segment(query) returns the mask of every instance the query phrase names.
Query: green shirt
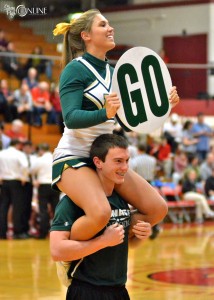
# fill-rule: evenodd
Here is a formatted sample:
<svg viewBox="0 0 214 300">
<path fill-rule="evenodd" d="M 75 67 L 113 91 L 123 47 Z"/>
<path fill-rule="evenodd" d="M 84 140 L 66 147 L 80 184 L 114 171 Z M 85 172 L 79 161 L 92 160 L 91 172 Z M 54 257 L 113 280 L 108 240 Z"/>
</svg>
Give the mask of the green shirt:
<svg viewBox="0 0 214 300">
<path fill-rule="evenodd" d="M 91 127 L 107 121 L 106 110 L 104 107 L 103 99 L 104 94 L 109 94 L 111 90 L 111 85 L 113 69 L 107 62 L 96 58 L 88 53 L 86 53 L 82 56 L 83 60 L 79 58 L 73 60 L 67 64 L 60 77 L 60 98 L 63 117 L 66 127 L 70 129 Z M 103 86 L 103 94 L 101 89 Z"/>
<path fill-rule="evenodd" d="M 126 283 L 127 277 L 128 244 L 128 231 L 130 223 L 130 210 L 127 203 L 114 191 L 111 197 L 107 197 L 112 209 L 111 217 L 107 226 L 117 222 L 123 225 L 125 230 L 125 238 L 122 244 L 112 247 L 108 247 L 98 251 L 95 253 L 85 257 L 74 272 L 74 268 L 79 261 L 73 261 L 70 270 L 74 278 L 96 285 L 107 285 L 105 286 L 123 285 Z M 55 211 L 55 215 L 51 227 L 51 231 L 70 231 L 72 225 L 76 219 L 83 215 L 84 212 L 77 206 L 66 196 L 64 196 L 57 206 Z"/>
</svg>

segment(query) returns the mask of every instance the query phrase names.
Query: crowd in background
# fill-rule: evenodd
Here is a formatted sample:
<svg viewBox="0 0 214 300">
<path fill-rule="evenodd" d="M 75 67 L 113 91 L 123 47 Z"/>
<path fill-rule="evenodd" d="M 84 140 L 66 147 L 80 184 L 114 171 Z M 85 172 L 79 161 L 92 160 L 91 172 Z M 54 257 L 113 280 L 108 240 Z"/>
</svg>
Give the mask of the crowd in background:
<svg viewBox="0 0 214 300">
<path fill-rule="evenodd" d="M 203 223 L 204 219 L 214 219 L 214 212 L 210 207 L 207 200 L 214 200 L 214 151 L 213 142 L 214 132 L 210 125 L 205 122 L 205 116 L 201 111 L 197 115 L 197 120 L 194 122 L 188 119 L 183 124 L 177 114 L 173 113 L 170 117 L 169 121 L 164 124 L 161 136 L 145 140 L 139 140 L 139 136 L 135 135 L 135 140 L 131 135 L 132 146 L 130 146 L 131 156 L 130 163 L 130 167 L 154 186 L 158 188 L 167 182 L 175 189 L 179 186 L 180 190 L 179 196 L 187 201 L 195 201 L 196 209 L 195 221 L 198 223 Z"/>
<path fill-rule="evenodd" d="M 62 115 L 59 98 L 59 93 L 58 86 L 53 83 L 49 84 L 49 81 L 37 81 L 37 72 L 35 68 L 30 68 L 28 71 L 28 76 L 21 81 L 19 89 L 12 90 L 9 88 L 8 79 L 1 79 L 0 84 L 0 111 L 1 117 L 4 122 L 9 123 L 16 119 L 20 119 L 27 123 L 37 127 L 41 127 L 44 123 L 49 124 L 58 124 L 61 133 L 63 131 L 63 127 Z M 42 118 L 44 114 L 45 118 Z"/>
<path fill-rule="evenodd" d="M 6 78 L 1 78 L 0 85 L 0 114 L 4 121 L 9 123 L 16 119 L 20 119 L 34 126 L 41 127 L 43 123 L 52 124 L 58 124 L 61 133 L 63 130 L 63 126 L 58 87 L 52 80 L 52 61 L 42 58 L 43 50 L 41 46 L 36 46 L 32 51 L 33 56 L 29 58 L 23 63 L 20 62 L 16 56 L 15 45 L 13 41 L 8 41 L 5 37 L 5 31 L 0 28 L 0 52 L 6 54 L 6 56 L 0 56 L 0 62 L 1 68 L 7 73 L 8 77 Z M 8 78 L 12 76 L 16 76 L 20 86 L 16 89 L 11 89 Z M 41 117 L 46 114 L 46 118 Z M 41 77 L 42 73 L 46 76 Z"/>
<path fill-rule="evenodd" d="M 205 121 L 203 113 L 199 113 L 197 117 L 197 121 L 186 120 L 183 125 L 178 115 L 173 113 L 163 127 L 161 135 L 153 137 L 132 132 L 127 133 L 118 125 L 113 132 L 124 135 L 129 140 L 130 159 L 129 166 L 141 176 L 154 186 L 159 187 L 161 183 L 169 182 L 175 186 L 180 186 L 182 196 L 186 201 L 193 200 L 196 202 L 196 212 L 195 221 L 200 224 L 206 219 L 214 219 L 214 213 L 208 203 L 207 199 L 214 200 L 214 149 L 212 144 L 213 138 L 213 130 Z M 13 223 L 13 238 L 27 238 L 33 235 L 38 238 L 47 238 L 50 224 L 56 205 L 60 198 L 60 194 L 51 189 L 52 165 L 52 155 L 48 144 L 33 145 L 27 138 L 23 132 L 23 121 L 19 119 L 12 120 L 11 130 L 4 130 L 4 123 L 0 123 L 0 179 L 1 183 L 0 204 L 0 238 L 7 238 L 10 230 L 10 223 Z"/>
<path fill-rule="evenodd" d="M 214 213 L 210 208 L 206 199 L 214 200 L 214 150 L 212 145 L 213 131 L 210 126 L 205 123 L 203 114 L 199 112 L 197 122 L 193 122 L 188 120 L 182 125 L 177 114 L 172 114 L 169 121 L 165 123 L 161 137 L 150 137 L 133 133 L 125 133 L 122 128 L 115 129 L 115 133 L 125 135 L 129 141 L 130 145 L 130 167 L 154 186 L 160 185 L 160 182 L 169 182 L 174 184 L 174 186 L 180 185 L 185 200 L 196 200 L 196 222 L 201 223 L 207 218 L 214 218 Z M 20 220 L 25 220 L 26 222 L 19 221 L 23 225 L 23 229 L 18 229 L 18 233 L 15 232 L 14 237 L 27 237 L 30 230 L 30 222 L 32 215 L 35 224 L 35 215 L 40 216 L 33 209 L 34 205 L 33 198 L 37 199 L 36 208 L 37 212 L 40 212 L 42 202 L 45 206 L 46 216 L 45 215 L 46 225 L 45 234 L 39 232 L 39 237 L 46 237 L 48 233 L 50 214 L 48 211 L 48 203 L 52 201 L 47 195 L 43 197 L 42 201 L 39 205 L 38 198 L 38 194 L 32 192 L 38 190 L 41 183 L 47 185 L 44 190 L 49 190 L 50 194 L 52 156 L 47 145 L 40 145 L 36 149 L 23 133 L 23 123 L 19 118 L 12 121 L 11 129 L 5 131 L 3 123 L 1 123 L 0 130 L 0 178 L 2 183 L 1 190 L 1 203 L 3 207 L 0 204 L 0 237 L 6 237 L 7 229 L 1 236 L 1 230 L 4 228 L 8 229 L 6 223 L 2 227 L 1 222 L 8 213 L 10 206 L 19 203 L 19 209 L 14 212 L 21 212 L 21 207 L 25 205 L 28 207 L 27 212 L 23 209 L 23 215 Z M 49 160 L 45 159 L 43 164 L 41 164 L 41 171 L 46 174 L 39 185 L 37 177 L 33 177 L 35 170 L 33 160 L 30 167 L 26 172 L 27 164 L 27 157 L 30 156 L 31 160 L 44 154 L 39 150 L 44 149 L 49 153 Z M 18 159 L 18 152 L 24 153 L 25 166 L 18 171 L 19 176 L 14 172 L 17 161 L 12 160 L 13 155 L 11 149 L 16 149 L 15 158 Z M 18 200 L 17 194 L 18 188 L 12 185 L 11 190 L 15 191 L 11 193 L 7 183 L 12 181 L 16 183 L 17 179 L 23 193 L 19 191 L 18 195 L 24 199 Z M 28 178 L 23 180 L 18 177 L 22 174 Z M 35 160 L 37 165 L 39 160 Z M 22 187 L 22 180 L 24 183 Z M 6 197 L 6 204 L 4 201 Z"/>
</svg>

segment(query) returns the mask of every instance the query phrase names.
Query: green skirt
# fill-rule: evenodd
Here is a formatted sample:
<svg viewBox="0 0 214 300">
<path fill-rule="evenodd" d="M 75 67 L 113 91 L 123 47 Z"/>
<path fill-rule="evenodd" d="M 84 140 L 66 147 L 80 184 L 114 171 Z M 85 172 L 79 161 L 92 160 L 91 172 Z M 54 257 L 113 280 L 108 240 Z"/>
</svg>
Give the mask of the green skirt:
<svg viewBox="0 0 214 300">
<path fill-rule="evenodd" d="M 74 156 L 67 156 L 55 160 L 54 162 L 53 160 L 52 171 L 52 188 L 56 190 L 59 190 L 56 184 L 59 180 L 60 181 L 63 171 L 70 167 L 78 169 L 78 168 L 85 167 L 90 167 L 94 169 L 95 167 L 92 160 L 89 158 L 80 157 Z"/>
</svg>

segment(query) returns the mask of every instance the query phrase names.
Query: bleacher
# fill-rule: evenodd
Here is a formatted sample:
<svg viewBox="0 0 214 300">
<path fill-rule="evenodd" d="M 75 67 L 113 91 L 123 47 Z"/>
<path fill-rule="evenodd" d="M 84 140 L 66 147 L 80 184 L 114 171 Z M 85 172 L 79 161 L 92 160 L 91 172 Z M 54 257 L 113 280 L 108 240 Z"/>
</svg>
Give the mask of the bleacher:
<svg viewBox="0 0 214 300">
<path fill-rule="evenodd" d="M 58 56 L 60 59 L 60 54 L 57 52 L 55 43 L 51 44 L 52 43 L 47 42 L 44 35 L 38 35 L 34 33 L 32 29 L 22 27 L 20 20 L 14 20 L 10 21 L 5 14 L 0 14 L 0 28 L 4 30 L 6 34 L 6 39 L 15 43 L 15 49 L 16 53 L 21 54 L 31 54 L 35 46 L 41 46 L 43 49 L 44 55 L 51 56 Z M 31 126 L 25 123 L 24 128 L 24 132 L 31 140 L 35 145 L 42 142 L 46 142 L 50 144 L 51 150 L 55 148 L 59 140 L 61 135 L 59 129 L 57 125 L 48 125 L 44 124 L 43 126 L 39 128 Z M 7 79 L 11 90 L 17 89 L 20 85 L 20 81 L 14 76 L 8 75 L 5 71 L 0 68 L 0 79 Z M 60 60 L 54 60 L 53 69 L 53 81 L 58 82 L 60 71 Z M 49 79 L 43 74 L 40 76 L 40 80 L 45 80 L 50 83 Z M 22 57 L 18 59 L 23 65 L 26 61 L 27 57 Z M 11 124 L 5 124 L 5 128 L 6 130 L 10 128 Z"/>
<path fill-rule="evenodd" d="M 187 222 L 188 223 L 194 221 L 196 214 L 196 203 L 193 198 L 192 201 L 187 201 L 183 199 L 180 185 L 175 185 L 173 188 L 173 184 L 168 183 L 159 188 L 160 193 L 166 201 L 167 203 L 168 208 L 168 212 L 167 216 L 165 220 L 169 221 L 175 224 Z M 209 206 L 213 209 L 214 207 L 214 201 L 207 199 Z"/>
<path fill-rule="evenodd" d="M 20 54 L 31 54 L 35 46 L 41 46 L 43 49 L 44 55 L 56 57 L 59 57 L 59 60 L 54 60 L 53 71 L 53 80 L 57 82 L 58 81 L 61 68 L 60 65 L 60 55 L 57 51 L 57 45 L 54 43 L 47 42 L 44 35 L 39 35 L 35 34 L 31 28 L 25 28 L 21 26 L 21 21 L 15 20 L 10 21 L 5 14 L 0 14 L 0 20 L 1 18 L 0 27 L 1 29 L 5 30 L 7 40 L 14 42 L 15 47 L 15 51 Z M 10 87 L 13 89 L 19 87 L 20 82 L 13 76 L 9 77 L 7 73 L 0 69 L 0 79 L 4 78 L 9 79 Z M 21 63 L 25 63 L 28 57 L 23 57 L 19 59 Z M 48 80 L 45 75 L 41 75 L 41 80 Z"/>
<path fill-rule="evenodd" d="M 48 143 L 52 152 L 54 149 L 57 145 L 61 136 L 61 134 L 57 125 L 47 125 L 49 124 L 44 125 L 41 127 L 37 127 L 31 126 L 28 124 L 24 124 L 23 131 L 23 132 L 29 140 L 33 141 L 32 142 L 35 146 L 41 143 Z M 11 124 L 7 123 L 5 125 L 5 131 L 9 130 L 11 128 Z"/>
</svg>

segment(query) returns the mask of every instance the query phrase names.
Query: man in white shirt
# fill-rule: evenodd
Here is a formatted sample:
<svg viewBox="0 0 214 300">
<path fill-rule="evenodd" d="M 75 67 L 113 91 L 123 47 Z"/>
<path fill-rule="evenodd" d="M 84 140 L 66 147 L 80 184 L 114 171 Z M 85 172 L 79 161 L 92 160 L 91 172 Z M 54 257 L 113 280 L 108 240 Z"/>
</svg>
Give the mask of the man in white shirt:
<svg viewBox="0 0 214 300">
<path fill-rule="evenodd" d="M 23 203 L 24 195 L 23 191 L 26 180 L 28 174 L 28 170 L 27 161 L 23 153 L 19 149 L 21 143 L 17 140 L 12 140 L 9 148 L 0 151 L 0 179 L 2 182 L 2 190 L 0 202 L 0 239 L 7 239 L 7 233 L 8 211 L 10 206 L 12 205 L 13 211 L 14 238 L 20 239 L 29 238 L 24 231 L 23 225 L 24 211 L 24 207 Z"/>
<path fill-rule="evenodd" d="M 163 133 L 171 147 L 172 153 L 175 153 L 179 144 L 181 143 L 182 137 L 182 126 L 180 122 L 179 121 L 179 116 L 175 113 L 173 113 L 170 118 L 170 121 L 165 123 L 164 124 L 163 129 Z"/>
<path fill-rule="evenodd" d="M 52 154 L 49 149 L 49 145 L 47 143 L 43 143 L 38 146 L 38 155 L 37 159 L 33 163 L 31 171 L 34 178 L 34 186 L 38 188 L 39 215 L 39 225 L 40 229 L 39 238 L 44 240 L 48 234 L 50 227 L 50 219 L 54 216 L 55 208 L 59 201 L 59 192 L 51 188 L 52 178 L 52 164 L 53 158 Z M 49 212 L 49 204 L 51 208 L 51 212 Z"/>
<path fill-rule="evenodd" d="M 30 90 L 27 84 L 28 83 L 22 83 L 21 87 L 20 88 L 15 90 L 14 93 L 14 102 L 17 112 L 17 118 L 21 119 L 23 116 L 25 117 L 27 122 L 30 123 L 31 119 L 31 113 L 33 108 L 33 104 L 32 97 Z"/>
<path fill-rule="evenodd" d="M 157 163 L 157 161 L 155 157 L 146 153 L 146 145 L 143 143 L 139 143 L 138 148 L 138 153 L 134 158 L 130 160 L 130 168 L 132 169 L 142 177 L 148 181 L 149 182 L 153 181 L 155 178 Z"/>
</svg>

